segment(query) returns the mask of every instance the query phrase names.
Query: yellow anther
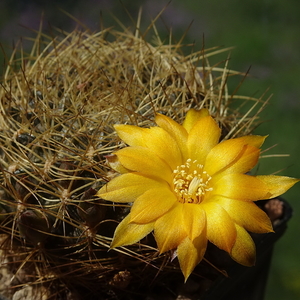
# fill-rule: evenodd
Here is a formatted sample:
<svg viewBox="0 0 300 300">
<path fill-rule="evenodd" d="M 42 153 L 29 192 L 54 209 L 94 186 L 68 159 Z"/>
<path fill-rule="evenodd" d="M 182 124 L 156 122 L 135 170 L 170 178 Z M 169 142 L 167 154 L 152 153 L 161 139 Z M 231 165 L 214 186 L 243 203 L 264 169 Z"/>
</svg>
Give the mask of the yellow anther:
<svg viewBox="0 0 300 300">
<path fill-rule="evenodd" d="M 211 180 L 211 176 L 207 174 L 207 172 L 203 170 L 203 165 L 197 163 L 197 160 L 192 161 L 191 159 L 188 159 L 185 164 L 179 166 L 173 171 L 174 175 L 173 183 L 175 192 L 178 196 L 178 201 L 185 203 L 200 203 L 203 199 L 206 192 L 212 191 L 212 187 L 209 187 L 209 181 Z"/>
</svg>

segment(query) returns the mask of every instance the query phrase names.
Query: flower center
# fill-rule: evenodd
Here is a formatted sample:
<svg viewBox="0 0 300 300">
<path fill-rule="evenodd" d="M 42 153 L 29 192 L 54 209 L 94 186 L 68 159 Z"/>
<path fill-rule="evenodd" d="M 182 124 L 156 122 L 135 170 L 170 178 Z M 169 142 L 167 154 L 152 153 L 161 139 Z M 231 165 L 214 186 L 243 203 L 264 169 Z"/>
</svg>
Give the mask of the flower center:
<svg viewBox="0 0 300 300">
<path fill-rule="evenodd" d="M 177 167 L 173 172 L 174 174 L 173 185 L 174 183 L 174 190 L 178 197 L 178 201 L 182 203 L 198 203 L 202 202 L 205 193 L 213 190 L 213 188 L 209 186 L 209 181 L 211 180 L 211 176 L 205 171 L 203 171 L 203 165 L 197 163 L 197 160 L 192 161 L 191 159 L 187 159 L 186 163 Z"/>
</svg>

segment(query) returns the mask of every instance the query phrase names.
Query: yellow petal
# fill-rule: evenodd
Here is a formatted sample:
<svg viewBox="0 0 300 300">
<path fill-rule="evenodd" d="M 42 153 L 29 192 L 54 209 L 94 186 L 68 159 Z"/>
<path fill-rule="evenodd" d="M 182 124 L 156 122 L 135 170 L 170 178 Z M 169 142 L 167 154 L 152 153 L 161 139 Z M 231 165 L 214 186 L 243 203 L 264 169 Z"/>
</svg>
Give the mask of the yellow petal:
<svg viewBox="0 0 300 300">
<path fill-rule="evenodd" d="M 246 266 L 253 266 L 255 263 L 256 254 L 256 250 L 255 245 L 251 237 L 244 228 L 243 228 L 238 225 L 236 225 L 237 237 L 236 241 L 234 245 L 230 254 L 233 259 L 240 264 Z"/>
<path fill-rule="evenodd" d="M 254 201 L 258 200 L 267 199 L 270 195 L 268 186 L 261 180 L 256 177 L 244 174 L 226 174 L 217 181 L 212 183 L 213 189 L 210 195 L 219 195 L 233 199 L 248 201 Z M 214 182 L 214 176 L 212 180 Z"/>
<path fill-rule="evenodd" d="M 211 176 L 218 172 L 224 172 L 226 168 L 227 173 L 231 172 L 240 173 L 245 173 L 251 170 L 257 163 L 259 157 L 260 151 L 256 145 L 261 145 L 265 139 L 265 137 L 259 136 L 245 136 L 247 137 L 227 140 L 220 143 L 213 148 L 209 153 L 206 159 L 205 165 L 205 169 Z"/>
<path fill-rule="evenodd" d="M 147 190 L 146 192 L 136 199 L 131 209 L 131 222 L 134 223 L 143 224 L 155 221 L 157 219 L 163 215 L 167 212 L 177 203 L 177 199 L 174 193 L 170 189 L 165 187 L 166 188 L 156 188 Z"/>
<path fill-rule="evenodd" d="M 166 131 L 159 127 L 153 127 L 149 129 L 149 134 L 145 143 L 145 146 L 154 152 L 158 156 L 166 162 L 170 166 L 172 170 L 182 163 L 183 158 L 180 150 L 175 139 Z"/>
<path fill-rule="evenodd" d="M 107 162 L 111 168 L 121 174 L 123 174 L 129 172 L 129 170 L 125 168 L 121 164 L 117 156 L 114 153 L 106 156 L 105 157 Z"/>
<path fill-rule="evenodd" d="M 234 223 L 228 214 L 221 206 L 216 203 L 212 202 L 202 203 L 204 209 L 206 213 L 207 229 L 207 238 L 214 244 L 219 248 L 224 250 L 230 253 L 232 247 L 236 240 L 236 231 Z"/>
<path fill-rule="evenodd" d="M 159 127 L 145 128 L 141 128 L 136 126 L 126 125 L 114 125 L 120 138 L 126 143 L 131 146 L 138 146 L 145 147 L 151 150 L 159 157 L 169 164 L 172 169 L 175 169 L 177 165 L 181 165 L 182 159 L 181 152 L 175 140 L 168 132 L 163 129 Z"/>
<path fill-rule="evenodd" d="M 243 227 L 247 230 L 256 233 L 263 233 L 272 232 L 273 230 L 271 222 L 268 216 L 265 212 L 252 202 L 243 201 L 220 197 L 217 197 L 211 200 L 217 203 L 223 207 L 233 220 L 236 223 Z"/>
<path fill-rule="evenodd" d="M 178 246 L 187 235 L 185 228 L 183 224 L 183 219 L 182 210 L 183 206 L 179 203 L 176 205 L 167 213 L 161 217 L 155 222 L 154 229 L 154 233 L 156 242 L 159 249 L 161 253 L 177 248 Z"/>
<path fill-rule="evenodd" d="M 122 149 L 117 152 L 116 153 L 121 164 L 126 168 L 132 171 L 137 171 L 149 176 L 149 177 L 153 176 L 169 182 L 173 179 L 173 171 L 167 163 L 157 156 L 154 152 L 149 149 L 141 147 L 128 147 L 123 149 Z"/>
<path fill-rule="evenodd" d="M 264 142 L 267 137 L 267 136 L 252 135 L 248 135 L 246 136 L 245 136 L 233 139 L 234 140 L 237 142 L 239 142 L 244 145 L 249 145 L 254 147 L 259 148 L 263 145 Z"/>
<path fill-rule="evenodd" d="M 263 182 L 268 188 L 269 190 L 270 195 L 269 195 L 268 199 L 276 197 L 284 193 L 289 189 L 296 183 L 300 181 L 300 179 L 293 178 L 285 176 L 267 175 L 263 175 L 265 176 L 259 175 L 261 176 L 256 176 L 256 178 Z"/>
<path fill-rule="evenodd" d="M 132 202 L 137 198 L 144 193 L 149 189 L 156 188 L 160 188 L 164 186 L 167 187 L 166 182 L 151 178 L 135 173 L 126 173 L 113 179 L 104 186 L 98 191 L 97 195 L 103 199 L 121 203 L 125 203 Z"/>
<path fill-rule="evenodd" d="M 183 222 L 185 226 L 185 229 L 188 234 L 189 238 L 193 241 L 195 238 L 199 236 L 205 227 L 206 223 L 206 215 L 204 210 L 202 206 L 198 204 L 193 204 L 185 203 L 187 204 L 182 204 L 183 208 Z"/>
<path fill-rule="evenodd" d="M 118 135 L 124 142 L 130 146 L 144 146 L 145 140 L 145 136 L 147 136 L 149 129 L 147 128 L 142 128 L 137 126 L 131 125 L 116 124 L 114 127 Z"/>
<path fill-rule="evenodd" d="M 183 123 L 183 127 L 188 131 L 186 132 L 190 132 L 190 131 L 194 126 L 201 118 L 209 116 L 209 111 L 206 109 L 204 108 L 200 110 L 190 109 L 187 113 L 185 119 Z"/>
<path fill-rule="evenodd" d="M 177 249 L 178 261 L 179 259 L 180 266 L 186 281 L 195 268 L 200 262 L 202 260 L 206 250 L 207 244 L 206 234 L 206 230 L 203 230 L 202 234 L 196 238 L 193 242 L 187 237 L 181 242 Z"/>
<path fill-rule="evenodd" d="M 187 145 L 187 139 L 188 135 L 187 132 L 184 127 L 179 124 L 172 119 L 168 117 L 161 114 L 157 114 L 155 120 L 156 123 L 167 132 L 168 132 L 170 136 L 172 136 L 176 143 L 180 149 L 180 150 L 183 155 L 183 160 L 187 159 L 186 154 L 187 156 L 187 148 L 186 143 Z"/>
<path fill-rule="evenodd" d="M 199 119 L 192 128 L 189 133 L 187 145 L 188 149 L 188 156 L 193 160 L 197 160 L 199 164 L 204 164 L 206 157 L 213 147 L 217 145 L 219 140 L 221 131 L 217 124 L 211 116 L 207 116 Z"/>
<path fill-rule="evenodd" d="M 243 148 L 237 157 L 230 163 L 226 166 L 225 166 L 223 170 L 219 170 L 223 173 L 246 173 L 250 171 L 258 162 L 260 153 L 260 149 L 249 145 L 248 145 L 243 147 Z"/>
<path fill-rule="evenodd" d="M 144 225 L 130 223 L 131 216 L 128 214 L 117 227 L 115 231 L 113 239 L 111 244 L 111 248 L 115 248 L 116 247 L 129 245 L 133 244 L 139 241 L 143 238 L 153 230 L 153 223 L 149 223 Z"/>
</svg>

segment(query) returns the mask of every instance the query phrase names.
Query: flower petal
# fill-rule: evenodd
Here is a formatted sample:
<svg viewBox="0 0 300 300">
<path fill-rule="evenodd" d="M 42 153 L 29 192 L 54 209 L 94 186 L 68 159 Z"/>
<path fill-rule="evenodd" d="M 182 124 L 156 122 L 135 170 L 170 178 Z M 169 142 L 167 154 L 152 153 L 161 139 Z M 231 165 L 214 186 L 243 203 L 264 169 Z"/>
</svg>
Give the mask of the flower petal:
<svg viewBox="0 0 300 300">
<path fill-rule="evenodd" d="M 190 109 L 187 113 L 185 119 L 182 126 L 188 131 L 186 132 L 190 132 L 190 131 L 194 126 L 201 118 L 209 116 L 209 111 L 206 109 L 204 108 L 200 110 Z"/>
<path fill-rule="evenodd" d="M 115 231 L 113 239 L 111 244 L 111 248 L 115 248 L 116 247 L 129 245 L 133 244 L 137 242 L 143 238 L 153 230 L 154 223 L 142 224 L 144 225 L 130 223 L 131 216 L 128 214 L 117 227 Z"/>
<path fill-rule="evenodd" d="M 166 182 L 144 176 L 140 174 L 134 173 L 126 173 L 117 177 L 116 177 L 109 182 L 98 191 L 97 196 L 103 199 L 121 203 L 125 203 L 132 202 L 137 198 L 144 193 L 149 189 L 156 188 L 160 188 L 164 186 L 167 187 Z"/>
<path fill-rule="evenodd" d="M 219 172 L 225 172 L 245 173 L 249 171 L 257 164 L 260 152 L 259 148 L 256 145 L 260 146 L 265 139 L 265 137 L 259 136 L 245 136 L 247 137 L 233 139 L 224 141 L 214 147 L 209 153 L 206 159 L 205 165 L 205 169 L 211 176 Z"/>
<path fill-rule="evenodd" d="M 141 147 L 127 147 L 116 152 L 117 157 L 123 166 L 127 169 L 134 171 L 140 172 L 150 177 L 153 176 L 169 182 L 172 180 L 173 173 L 169 165 L 160 158 L 152 151 L 149 149 Z"/>
<path fill-rule="evenodd" d="M 146 192 L 136 199 L 131 209 L 131 223 L 144 224 L 154 221 L 163 215 L 167 212 L 177 203 L 177 199 L 174 193 L 170 189 L 165 187 L 166 188 L 156 188 L 147 190 Z"/>
<path fill-rule="evenodd" d="M 179 204 L 174 206 L 171 210 L 160 218 L 156 220 L 154 227 L 154 233 L 156 242 L 161 253 L 177 248 L 178 246 L 187 235 L 185 228 L 183 224 L 183 217 L 182 213 L 183 205 Z"/>
<path fill-rule="evenodd" d="M 230 254 L 233 259 L 240 264 L 241 264 L 245 266 L 253 266 L 255 264 L 256 252 L 256 248 L 254 243 L 251 237 L 244 228 L 243 228 L 238 225 L 236 225 L 237 237 L 236 241 L 234 245 Z"/>
<path fill-rule="evenodd" d="M 224 174 L 225 173 L 246 173 L 250 171 L 258 162 L 260 153 L 260 149 L 249 145 L 242 147 L 240 154 L 232 161 L 227 165 L 224 168 L 221 172 Z"/>
<path fill-rule="evenodd" d="M 130 172 L 130 171 L 122 166 L 118 158 L 115 154 L 111 154 L 106 156 L 105 157 L 107 162 L 112 169 L 121 174 L 127 173 Z"/>
<path fill-rule="evenodd" d="M 190 239 L 192 241 L 201 234 L 201 233 L 205 227 L 206 223 L 206 215 L 202 206 L 203 205 L 186 203 L 187 204 L 182 204 L 183 208 L 183 224 L 184 222 L 186 232 L 187 232 Z"/>
<path fill-rule="evenodd" d="M 158 127 L 146 128 L 141 128 L 136 126 L 128 125 L 114 125 L 120 138 L 126 143 L 131 146 L 138 146 L 145 147 L 151 150 L 158 156 L 162 159 L 169 164 L 172 169 L 175 169 L 177 165 L 181 165 L 182 158 L 180 150 L 175 139 L 166 131 L 162 128 Z"/>
<path fill-rule="evenodd" d="M 188 149 L 188 156 L 193 160 L 197 160 L 199 164 L 204 164 L 206 158 L 208 154 L 214 146 L 216 146 L 219 140 L 221 131 L 214 119 L 210 116 L 205 117 L 199 119 L 191 129 L 189 133 L 187 145 Z"/>
<path fill-rule="evenodd" d="M 300 179 L 293 178 L 285 176 L 267 175 L 259 175 L 261 176 L 256 176 L 256 178 L 263 182 L 268 188 L 270 193 L 268 199 L 276 197 L 284 193 L 289 189 L 296 183 L 300 181 Z"/>
<path fill-rule="evenodd" d="M 180 265 L 180 267 L 182 271 L 186 281 L 195 268 L 200 262 L 202 260 L 206 250 L 207 244 L 206 234 L 206 230 L 203 230 L 203 231 L 200 236 L 197 237 L 193 242 L 187 237 L 181 242 L 177 249 L 177 254 Z"/>
<path fill-rule="evenodd" d="M 249 145 L 254 147 L 259 148 L 263 145 L 264 142 L 267 137 L 268 136 L 250 135 L 246 135 L 248 136 L 244 136 L 237 138 L 231 140 L 236 140 L 234 141 L 239 142 L 243 145 Z"/>
<path fill-rule="evenodd" d="M 172 119 L 168 117 L 161 114 L 157 114 L 155 120 L 156 123 L 167 132 L 168 132 L 171 137 L 175 140 L 180 150 L 183 155 L 183 160 L 187 159 L 186 154 L 187 156 L 187 148 L 186 143 L 187 145 L 187 139 L 188 135 L 187 132 L 184 127 L 179 124 Z"/>
<path fill-rule="evenodd" d="M 144 128 L 132 125 L 115 124 L 114 127 L 118 135 L 121 139 L 123 141 L 130 146 L 144 146 L 145 142 L 145 138 L 148 134 L 149 129 L 148 128 Z"/>
<path fill-rule="evenodd" d="M 154 127 L 149 129 L 149 134 L 145 143 L 146 147 L 154 152 L 170 166 L 172 170 L 182 163 L 183 158 L 180 150 L 175 139 L 166 131 L 159 127 Z"/>
<path fill-rule="evenodd" d="M 226 198 L 220 197 L 216 197 L 213 201 L 217 203 L 223 207 L 233 220 L 234 222 L 243 227 L 247 230 L 256 233 L 262 233 L 273 232 L 272 224 L 267 214 L 254 203 L 249 201 L 243 201 Z"/>
<path fill-rule="evenodd" d="M 202 203 L 204 209 L 206 213 L 207 229 L 207 238 L 214 244 L 219 248 L 224 250 L 230 253 L 233 246 L 236 240 L 236 231 L 234 223 L 228 214 L 221 206 L 216 203 L 212 202 Z"/>
<path fill-rule="evenodd" d="M 244 174 L 226 174 L 217 181 L 212 183 L 213 189 L 210 195 L 219 195 L 233 199 L 248 201 L 254 201 L 259 200 L 266 199 L 270 197 L 269 187 L 261 180 L 256 177 Z M 212 180 L 214 182 L 214 176 Z"/>
</svg>

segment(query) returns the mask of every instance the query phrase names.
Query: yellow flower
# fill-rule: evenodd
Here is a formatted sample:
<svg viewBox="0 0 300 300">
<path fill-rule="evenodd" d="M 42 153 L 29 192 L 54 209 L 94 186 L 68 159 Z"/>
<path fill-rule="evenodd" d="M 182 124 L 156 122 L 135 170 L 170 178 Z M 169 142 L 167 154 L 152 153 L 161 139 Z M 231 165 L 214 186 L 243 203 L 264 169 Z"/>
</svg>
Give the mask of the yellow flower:
<svg viewBox="0 0 300 300">
<path fill-rule="evenodd" d="M 257 163 L 265 137 L 251 135 L 219 142 L 221 130 L 205 108 L 199 111 L 193 109 L 188 111 L 182 126 L 165 115 L 157 114 L 155 121 L 159 127 L 145 128 L 129 125 L 114 125 L 119 137 L 130 146 L 116 152 L 117 159 L 114 163 L 116 169 L 122 173 L 100 189 L 98 196 L 104 199 L 120 203 L 133 202 L 130 213 L 122 220 L 116 229 L 111 247 L 130 245 L 137 242 L 153 231 L 160 253 L 176 249 L 181 269 L 186 279 L 202 259 L 209 241 L 229 253 L 234 260 L 243 265 L 250 266 L 255 263 L 255 245 L 247 231 L 258 233 L 273 232 L 271 223 L 267 215 L 252 202 L 257 200 L 273 198 L 285 192 L 299 180 L 282 176 L 254 176 L 246 175 Z"/>
</svg>

